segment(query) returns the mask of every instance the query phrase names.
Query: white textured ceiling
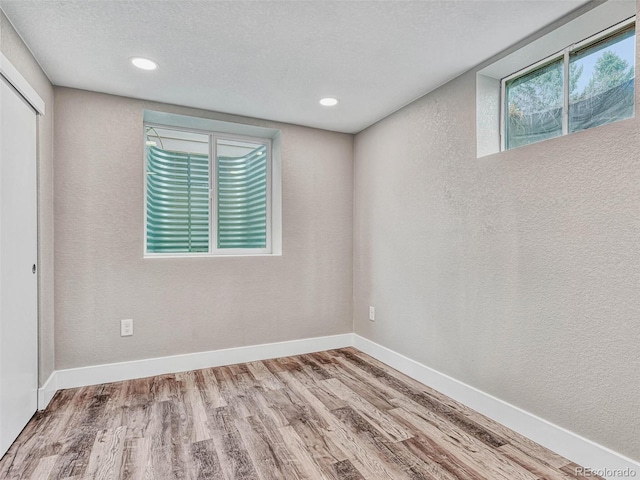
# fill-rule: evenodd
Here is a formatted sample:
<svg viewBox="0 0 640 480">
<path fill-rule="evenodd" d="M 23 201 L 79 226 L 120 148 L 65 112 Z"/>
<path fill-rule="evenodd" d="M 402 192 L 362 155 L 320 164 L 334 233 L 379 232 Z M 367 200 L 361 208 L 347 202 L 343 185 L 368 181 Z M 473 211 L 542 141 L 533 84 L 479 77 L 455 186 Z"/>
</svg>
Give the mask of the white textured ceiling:
<svg viewBox="0 0 640 480">
<path fill-rule="evenodd" d="M 0 5 L 54 84 L 352 133 L 359 131 L 401 107 L 580 6 L 586 0 L 450 0 L 312 1 L 104 0 L 0 0 Z M 158 62 L 161 68 L 153 72 L 139 71 L 127 61 L 132 56 L 146 56 Z M 333 95 L 341 100 L 337 108 L 320 107 L 319 98 Z"/>
</svg>

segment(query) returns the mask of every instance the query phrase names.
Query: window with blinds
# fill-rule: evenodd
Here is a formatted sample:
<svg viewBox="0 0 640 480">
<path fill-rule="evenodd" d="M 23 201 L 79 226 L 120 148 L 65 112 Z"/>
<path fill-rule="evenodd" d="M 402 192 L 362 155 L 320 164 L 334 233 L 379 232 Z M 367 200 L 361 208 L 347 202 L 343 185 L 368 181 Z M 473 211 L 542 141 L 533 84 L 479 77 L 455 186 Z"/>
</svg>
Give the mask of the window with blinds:
<svg viewBox="0 0 640 480">
<path fill-rule="evenodd" d="M 219 134 L 214 132 L 204 133 L 146 125 L 146 254 L 250 254 L 270 252 L 270 140 Z"/>
</svg>

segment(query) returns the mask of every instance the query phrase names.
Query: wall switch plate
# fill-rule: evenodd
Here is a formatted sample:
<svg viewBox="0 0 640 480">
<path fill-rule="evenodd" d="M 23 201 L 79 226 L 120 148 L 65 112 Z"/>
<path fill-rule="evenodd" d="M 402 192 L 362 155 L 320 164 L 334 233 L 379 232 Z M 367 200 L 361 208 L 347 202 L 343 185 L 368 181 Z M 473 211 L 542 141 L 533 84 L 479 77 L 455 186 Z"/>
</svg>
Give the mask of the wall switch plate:
<svg viewBox="0 0 640 480">
<path fill-rule="evenodd" d="M 369 306 L 369 320 L 371 321 L 375 321 L 375 309 L 373 306 Z"/>
<path fill-rule="evenodd" d="M 122 320 L 121 321 L 121 331 L 120 333 L 122 337 L 127 336 L 132 336 L 133 334 L 133 319 L 124 319 Z"/>
</svg>

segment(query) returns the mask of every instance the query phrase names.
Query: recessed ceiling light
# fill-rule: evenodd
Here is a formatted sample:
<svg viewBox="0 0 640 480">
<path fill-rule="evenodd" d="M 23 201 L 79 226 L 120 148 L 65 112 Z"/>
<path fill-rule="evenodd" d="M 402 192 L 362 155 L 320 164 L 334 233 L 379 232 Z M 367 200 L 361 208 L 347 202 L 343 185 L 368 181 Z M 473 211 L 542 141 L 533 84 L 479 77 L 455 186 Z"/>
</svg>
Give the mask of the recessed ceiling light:
<svg viewBox="0 0 640 480">
<path fill-rule="evenodd" d="M 338 104 L 338 100 L 335 98 L 329 97 L 325 97 L 327 98 L 322 98 L 319 102 L 321 105 L 326 106 L 334 106 Z"/>
<path fill-rule="evenodd" d="M 133 65 L 141 69 L 146 70 L 154 70 L 158 67 L 157 63 L 149 59 L 141 57 L 134 57 L 130 59 L 130 60 Z"/>
</svg>

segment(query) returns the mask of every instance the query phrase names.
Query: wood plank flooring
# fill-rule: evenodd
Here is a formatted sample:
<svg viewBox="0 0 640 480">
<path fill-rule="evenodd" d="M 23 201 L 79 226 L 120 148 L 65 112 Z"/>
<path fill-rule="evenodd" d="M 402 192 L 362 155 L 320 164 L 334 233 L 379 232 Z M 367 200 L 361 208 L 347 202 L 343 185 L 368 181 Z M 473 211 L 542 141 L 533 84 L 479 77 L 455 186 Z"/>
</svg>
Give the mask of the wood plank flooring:
<svg viewBox="0 0 640 480">
<path fill-rule="evenodd" d="M 505 480 L 576 479 L 576 465 L 497 423 L 352 348 L 344 349 L 67 390 L 58 392 L 45 412 L 38 412 L 0 462 L 0 479 L 198 479 L 286 480 L 307 479 L 355 480 L 362 479 Z"/>
</svg>

